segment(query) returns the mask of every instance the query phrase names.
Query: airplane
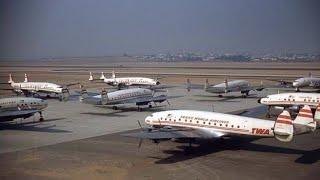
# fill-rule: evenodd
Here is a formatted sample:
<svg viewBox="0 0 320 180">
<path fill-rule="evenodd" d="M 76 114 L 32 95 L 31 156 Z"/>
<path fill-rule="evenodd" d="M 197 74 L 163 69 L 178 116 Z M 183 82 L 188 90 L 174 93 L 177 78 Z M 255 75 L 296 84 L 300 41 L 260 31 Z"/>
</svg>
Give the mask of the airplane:
<svg viewBox="0 0 320 180">
<path fill-rule="evenodd" d="M 297 93 L 298 92 L 302 91 L 299 89 L 301 88 L 309 87 L 315 89 L 320 89 L 320 78 L 315 77 L 314 78 L 310 72 L 308 77 L 304 77 L 296 79 L 293 81 L 277 80 L 273 80 L 271 81 L 276 81 L 280 83 L 280 85 L 291 87 L 294 87 Z"/>
<path fill-rule="evenodd" d="M 262 98 L 258 99 L 258 103 L 263 104 L 269 106 L 268 112 L 267 116 L 270 116 L 270 109 L 272 108 L 280 110 L 287 108 L 290 110 L 295 111 L 299 111 L 300 108 L 305 105 L 308 105 L 314 108 L 320 103 L 320 94 L 318 93 L 305 93 L 297 92 L 295 93 L 284 93 L 268 95 L 267 97 Z"/>
<path fill-rule="evenodd" d="M 119 88 L 117 89 L 125 88 L 131 86 L 153 86 L 160 85 L 160 81 L 159 83 L 158 79 L 154 79 L 142 77 L 119 77 L 121 78 L 116 77 L 116 75 L 114 71 L 112 71 L 112 76 L 111 78 L 107 78 L 105 77 L 103 71 L 99 79 L 94 79 L 91 71 L 90 74 L 89 81 L 102 81 L 107 84 L 111 86 L 115 86 Z"/>
<path fill-rule="evenodd" d="M 162 140 L 179 139 L 190 140 L 189 143 L 190 148 L 192 140 L 197 139 L 222 139 L 234 136 L 247 136 L 265 138 L 274 138 L 282 142 L 288 142 L 292 141 L 294 136 L 297 135 L 312 132 L 316 129 L 317 122 L 314 120 L 312 112 L 309 106 L 305 105 L 300 111 L 294 121 L 292 120 L 289 112 L 285 110 L 277 117 L 276 121 L 254 118 L 228 114 L 213 112 L 190 110 L 172 110 L 153 113 L 145 118 L 145 123 L 150 127 L 146 129 L 142 128 L 141 124 L 138 120 L 139 125 L 142 130 L 142 132 L 122 134 L 124 136 L 138 138 L 140 138 L 139 148 L 143 139 L 147 139 L 152 140 L 155 144 Z M 316 111 L 316 116 L 319 116 L 320 111 Z"/>
<path fill-rule="evenodd" d="M 128 104 L 134 104 L 138 107 L 138 111 L 139 111 L 143 110 L 139 106 L 144 106 L 148 105 L 149 108 L 152 108 L 152 101 L 155 105 L 157 103 L 161 103 L 165 101 L 170 105 L 168 99 L 170 98 L 174 98 L 179 97 L 181 96 L 171 96 L 163 95 L 155 96 L 155 92 L 162 92 L 159 90 L 155 91 L 155 90 L 146 89 L 142 88 L 133 88 L 120 90 L 107 93 L 108 92 L 104 89 L 102 90 L 100 95 L 93 95 L 89 96 L 87 91 L 81 85 L 81 96 L 80 101 L 84 103 L 97 105 L 101 105 L 107 107 L 112 107 L 112 109 L 117 110 L 119 105 Z"/>
<path fill-rule="evenodd" d="M 37 98 L 25 97 L 12 97 L 8 98 L 1 98 L 0 101 L 0 122 L 11 121 L 18 118 L 24 118 L 24 119 L 32 116 L 37 113 L 39 113 L 40 117 L 39 121 L 43 121 L 44 119 L 42 115 L 42 113 L 43 109 L 47 107 L 48 105 L 47 101 L 42 99 Z"/>
<path fill-rule="evenodd" d="M 204 89 L 206 92 L 219 94 L 219 98 L 220 96 L 221 98 L 223 93 L 235 92 L 239 92 L 244 96 L 242 97 L 246 97 L 248 96 L 250 91 L 262 91 L 264 88 L 262 84 L 258 87 L 251 86 L 249 82 L 245 80 L 234 80 L 229 82 L 227 78 L 226 78 L 224 82 L 225 83 L 222 83 L 214 85 L 209 85 L 208 79 L 207 78 L 204 87 Z M 187 79 L 187 90 L 190 91 L 190 90 L 194 85 L 191 84 L 190 79 Z"/>
<path fill-rule="evenodd" d="M 59 99 L 62 100 L 66 98 L 66 94 L 70 95 L 69 94 L 69 89 L 66 87 L 71 86 L 76 84 L 80 84 L 78 83 L 76 83 L 65 85 L 65 87 L 62 86 L 57 84 L 46 82 L 30 82 L 29 83 L 27 74 L 25 74 L 25 77 L 24 82 L 14 82 L 12 78 L 11 74 L 9 74 L 9 79 L 8 83 L 10 84 L 13 89 L 12 90 L 18 94 L 20 94 L 22 93 L 27 96 L 33 96 L 38 95 L 39 97 L 39 93 L 43 93 L 47 94 L 47 97 L 51 97 L 52 94 L 57 95 L 59 95 Z"/>
</svg>

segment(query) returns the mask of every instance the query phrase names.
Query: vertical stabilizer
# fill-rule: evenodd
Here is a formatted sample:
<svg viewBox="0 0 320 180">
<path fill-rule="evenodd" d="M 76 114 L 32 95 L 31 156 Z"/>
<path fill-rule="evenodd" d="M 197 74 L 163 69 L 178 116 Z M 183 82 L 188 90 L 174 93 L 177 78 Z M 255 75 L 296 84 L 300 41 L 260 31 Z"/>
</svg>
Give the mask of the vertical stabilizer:
<svg viewBox="0 0 320 180">
<path fill-rule="evenodd" d="M 295 128 L 297 132 L 294 132 L 298 134 L 313 131 L 316 129 L 316 123 L 314 120 L 313 115 L 311 109 L 308 105 L 306 105 L 302 108 L 301 108 L 297 116 L 294 121 Z"/>
<path fill-rule="evenodd" d="M 108 98 L 108 94 L 105 88 L 103 88 L 101 92 L 101 102 L 102 104 L 106 104 L 107 103 L 109 99 Z"/>
<path fill-rule="evenodd" d="M 283 142 L 290 142 L 293 138 L 293 134 L 294 130 L 293 127 L 293 123 L 289 112 L 285 110 L 278 116 L 278 117 L 275 123 L 274 128 L 274 134 L 276 139 Z"/>
<path fill-rule="evenodd" d="M 84 86 L 80 84 L 80 90 L 81 88 L 80 95 L 81 93 L 80 101 L 81 101 L 86 98 L 88 97 L 88 95 L 87 91 L 84 87 Z"/>
<path fill-rule="evenodd" d="M 115 79 L 116 77 L 115 71 L 112 71 L 112 78 Z"/>
<path fill-rule="evenodd" d="M 320 125 L 320 104 L 318 104 L 315 112 L 314 120 L 316 121 L 317 127 L 319 127 Z"/>
<path fill-rule="evenodd" d="M 14 83 L 13 78 L 12 80 L 12 76 L 13 75 L 9 74 L 9 78 L 8 83 L 11 83 L 9 84 Z"/>
<path fill-rule="evenodd" d="M 186 89 L 187 87 L 187 92 L 190 92 L 191 88 L 191 82 L 189 78 L 187 80 Z"/>
<path fill-rule="evenodd" d="M 89 81 L 93 81 L 94 79 L 91 71 L 89 74 Z"/>
<path fill-rule="evenodd" d="M 101 74 L 100 79 L 103 80 L 105 79 L 104 73 L 102 71 Z"/>
<path fill-rule="evenodd" d="M 229 88 L 228 82 L 228 78 L 226 77 L 224 81 L 225 85 L 225 93 L 227 93 Z"/>
<path fill-rule="evenodd" d="M 28 82 L 28 78 L 27 74 L 25 74 L 24 81 L 24 82 Z"/>
<path fill-rule="evenodd" d="M 209 86 L 209 82 L 207 78 L 205 82 L 204 88 L 205 92 L 207 90 Z"/>
</svg>

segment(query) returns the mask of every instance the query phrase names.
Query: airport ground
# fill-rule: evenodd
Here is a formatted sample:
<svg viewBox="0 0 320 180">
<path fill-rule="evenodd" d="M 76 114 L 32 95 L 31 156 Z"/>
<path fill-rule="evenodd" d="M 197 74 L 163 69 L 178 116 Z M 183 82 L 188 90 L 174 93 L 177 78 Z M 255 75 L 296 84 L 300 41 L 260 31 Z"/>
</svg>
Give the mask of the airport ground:
<svg viewBox="0 0 320 180">
<path fill-rule="evenodd" d="M 49 106 L 44 112 L 45 122 L 37 122 L 39 116 L 32 117 L 22 121 L 0 124 L 0 179 L 7 179 L 319 179 L 320 175 L 320 135 L 319 130 L 314 133 L 298 136 L 290 143 L 282 143 L 272 138 L 264 139 L 235 138 L 225 140 L 197 141 L 190 150 L 186 142 L 169 141 L 158 144 L 145 140 L 138 149 L 139 139 L 120 136 L 125 133 L 139 130 L 137 120 L 143 121 L 146 116 L 153 112 L 170 109 L 193 109 L 223 112 L 242 113 L 242 115 L 264 118 L 267 108 L 257 105 L 257 99 L 268 94 L 277 93 L 276 89 L 255 93 L 247 98 L 219 98 L 214 95 L 205 93 L 201 90 L 194 90 L 187 92 L 183 85 L 186 77 L 191 77 L 195 82 L 204 83 L 203 76 L 195 76 L 189 75 L 166 75 L 161 81 L 166 84 L 173 84 L 177 86 L 168 89 L 168 95 L 183 95 L 183 97 L 170 100 L 170 106 L 165 103 L 161 106 L 139 112 L 133 107 L 128 107 L 117 111 L 80 103 L 76 97 L 67 102 L 61 102 L 53 99 L 49 100 Z M 12 64 L 0 67 L 0 80 L 7 80 L 7 75 L 10 71 L 18 80 L 23 80 L 23 75 L 26 71 L 32 80 L 66 83 L 81 81 L 92 91 L 104 86 L 103 84 L 90 84 L 87 80 L 89 71 L 100 72 L 108 72 L 114 69 L 121 72 L 136 72 L 142 74 L 146 72 L 169 73 L 214 73 L 270 75 L 277 74 L 281 75 L 298 76 L 311 72 L 316 75 L 320 75 L 318 66 L 308 64 L 268 65 L 257 65 L 241 66 L 237 64 L 220 64 L 208 66 L 205 69 L 203 64 L 192 66 L 188 63 L 183 66 L 178 64 L 176 69 L 172 67 L 153 68 L 149 65 L 141 65 L 131 61 L 126 69 L 117 69 L 118 65 L 102 64 L 104 68 L 74 64 L 52 64 L 48 67 L 38 65 Z M 209 79 L 214 83 L 223 81 L 223 76 L 213 76 Z M 257 76 L 252 82 L 258 84 L 266 77 Z M 228 96 L 240 96 L 235 93 Z M 73 66 L 68 69 L 64 66 Z"/>
</svg>

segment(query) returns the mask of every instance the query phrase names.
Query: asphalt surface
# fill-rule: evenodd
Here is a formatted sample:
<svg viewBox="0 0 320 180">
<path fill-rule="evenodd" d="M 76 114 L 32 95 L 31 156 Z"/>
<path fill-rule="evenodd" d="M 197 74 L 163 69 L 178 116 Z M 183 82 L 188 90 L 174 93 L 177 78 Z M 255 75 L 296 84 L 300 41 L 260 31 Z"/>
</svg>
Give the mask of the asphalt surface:
<svg viewBox="0 0 320 180">
<path fill-rule="evenodd" d="M 44 111 L 45 121 L 41 123 L 37 122 L 37 117 L 33 117 L 21 122 L 17 121 L 12 123 L 0 124 L 0 179 L 305 179 L 320 179 L 320 145 L 320 135 L 319 130 L 312 134 L 308 134 L 295 137 L 293 142 L 287 143 L 279 142 L 273 138 L 263 139 L 235 138 L 224 140 L 196 141 L 190 149 L 187 142 L 166 141 L 156 145 L 150 141 L 143 141 L 142 146 L 138 148 L 139 140 L 121 136 L 121 134 L 137 131 L 138 126 L 137 120 L 143 121 L 148 114 L 157 111 L 171 109 L 192 109 L 222 112 L 231 112 L 253 117 L 265 117 L 265 107 L 261 107 L 257 103 L 258 96 L 275 93 L 270 91 L 260 93 L 244 99 L 237 93 L 230 94 L 225 98 L 219 98 L 212 94 L 204 93 L 200 90 L 195 90 L 188 93 L 185 89 L 178 87 L 169 89 L 169 95 L 186 95 L 183 97 L 170 100 L 170 106 L 164 104 L 160 107 L 150 109 L 146 109 L 142 112 L 137 112 L 135 107 L 126 107 L 118 111 L 82 104 L 75 99 L 68 102 L 60 102 L 56 100 L 49 100 L 49 107 Z"/>
</svg>

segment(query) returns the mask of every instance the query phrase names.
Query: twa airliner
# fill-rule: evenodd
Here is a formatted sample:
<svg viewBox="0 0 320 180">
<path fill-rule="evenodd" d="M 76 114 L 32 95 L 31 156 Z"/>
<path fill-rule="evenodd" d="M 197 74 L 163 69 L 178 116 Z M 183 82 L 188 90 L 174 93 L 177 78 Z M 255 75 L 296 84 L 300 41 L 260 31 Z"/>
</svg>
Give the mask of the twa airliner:
<svg viewBox="0 0 320 180">
<path fill-rule="evenodd" d="M 158 80 L 149 78 L 141 77 L 119 77 L 121 78 L 116 77 L 116 75 L 114 71 L 112 71 L 112 76 L 111 78 L 107 78 L 105 77 L 103 71 L 99 79 L 94 79 L 92 73 L 90 72 L 89 82 L 90 81 L 102 81 L 111 86 L 117 86 L 119 89 L 124 87 L 133 86 L 153 86 L 160 85 L 160 83 Z"/>
<path fill-rule="evenodd" d="M 29 83 L 27 74 L 25 74 L 25 77 L 24 82 L 14 82 L 12 78 L 11 74 L 9 74 L 9 78 L 8 82 L 11 86 L 13 88 L 12 90 L 17 93 L 22 93 L 26 95 L 26 96 L 30 96 L 39 95 L 39 93 L 43 93 L 47 94 L 47 97 L 51 97 L 49 96 L 53 94 L 56 95 L 60 95 L 59 98 L 62 99 L 64 98 L 65 93 L 69 93 L 69 91 L 67 87 L 72 85 L 79 84 L 77 83 L 76 83 L 65 85 L 66 87 L 56 84 L 47 82 L 30 82 Z"/>
<path fill-rule="evenodd" d="M 316 122 L 313 118 L 312 112 L 309 106 L 305 105 L 300 111 L 294 121 L 292 120 L 289 112 L 285 110 L 278 117 L 275 121 L 246 117 L 235 115 L 211 112 L 188 110 L 175 110 L 159 112 L 154 113 L 145 119 L 145 123 L 151 127 L 146 131 L 135 133 L 124 134 L 124 136 L 134 137 L 144 139 L 150 139 L 156 142 L 161 140 L 178 139 L 189 139 L 204 138 L 208 139 L 242 135 L 262 137 L 261 138 L 273 137 L 282 142 L 289 142 L 293 140 L 294 135 L 302 134 L 312 132 L 316 129 Z M 319 109 L 316 113 L 317 118 L 320 113 Z"/>
</svg>

